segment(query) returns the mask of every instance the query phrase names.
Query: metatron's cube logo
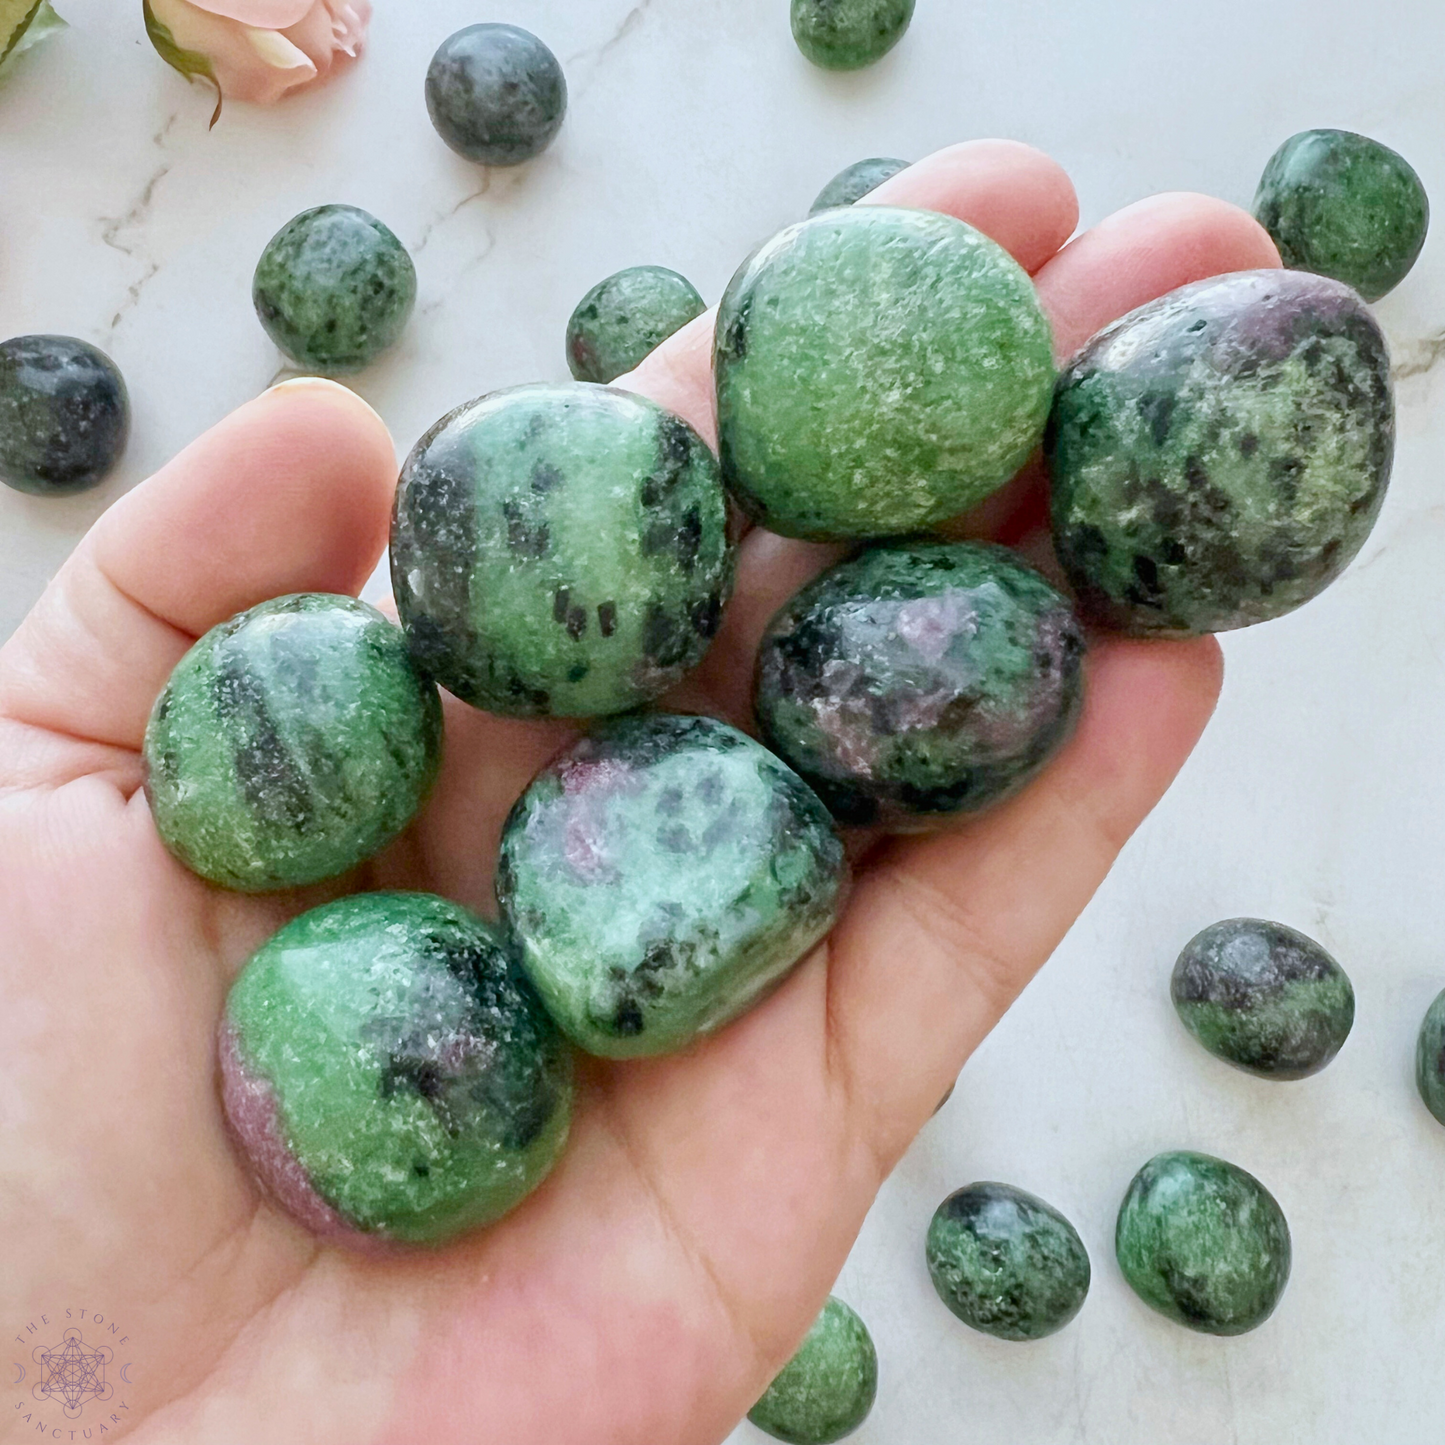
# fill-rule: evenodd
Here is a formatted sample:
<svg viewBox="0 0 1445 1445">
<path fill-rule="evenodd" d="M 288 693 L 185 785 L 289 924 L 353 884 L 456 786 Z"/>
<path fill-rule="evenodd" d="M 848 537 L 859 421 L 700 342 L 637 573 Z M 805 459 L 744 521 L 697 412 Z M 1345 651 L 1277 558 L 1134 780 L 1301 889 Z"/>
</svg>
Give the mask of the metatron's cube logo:
<svg viewBox="0 0 1445 1445">
<path fill-rule="evenodd" d="M 53 1347 L 39 1346 L 33 1350 L 33 1358 L 42 1375 L 33 1387 L 32 1394 L 39 1401 L 51 1401 L 62 1406 L 64 1415 L 70 1419 L 77 1419 L 88 1400 L 108 1400 L 114 1390 L 105 1377 L 105 1367 L 113 1360 L 113 1351 L 107 1346 L 90 1347 L 85 1345 L 81 1330 L 73 1327 L 65 1330 L 62 1340 Z"/>
</svg>

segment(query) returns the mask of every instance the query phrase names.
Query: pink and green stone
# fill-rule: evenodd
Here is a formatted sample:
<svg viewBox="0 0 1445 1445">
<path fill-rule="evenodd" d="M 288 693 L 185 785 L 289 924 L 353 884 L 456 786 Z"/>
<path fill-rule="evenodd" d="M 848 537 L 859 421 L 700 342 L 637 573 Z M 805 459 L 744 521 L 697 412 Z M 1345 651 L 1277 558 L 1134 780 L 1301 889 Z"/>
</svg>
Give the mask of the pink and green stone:
<svg viewBox="0 0 1445 1445">
<path fill-rule="evenodd" d="M 778 983 L 833 926 L 848 877 L 843 847 L 825 807 L 797 775 L 746 734 L 710 718 L 642 714 L 606 724 L 561 754 L 529 786 L 504 826 L 496 889 L 503 916 L 518 942 L 524 967 L 562 1030 L 589 1053 L 621 1058 L 672 1052 L 736 1017 Z"/>
<path fill-rule="evenodd" d="M 314 1233 L 356 1245 L 390 1242 L 436 1244 L 500 1218 L 536 1188 L 558 1159 L 567 1138 L 573 1090 L 571 1056 L 498 930 L 455 904 L 427 894 L 376 893 L 348 897 L 308 912 L 287 925 L 255 954 L 230 990 L 219 1034 L 223 1097 L 227 1120 L 260 1182 L 274 1200 Z"/>
<path fill-rule="evenodd" d="M 871 1410 L 877 1394 L 878 1360 L 871 1336 L 860 1316 L 839 1298 L 831 1296 L 796 1353 L 774 1379 L 747 1417 L 758 1429 L 791 1445 L 831 1445 L 857 1430 Z"/>
</svg>

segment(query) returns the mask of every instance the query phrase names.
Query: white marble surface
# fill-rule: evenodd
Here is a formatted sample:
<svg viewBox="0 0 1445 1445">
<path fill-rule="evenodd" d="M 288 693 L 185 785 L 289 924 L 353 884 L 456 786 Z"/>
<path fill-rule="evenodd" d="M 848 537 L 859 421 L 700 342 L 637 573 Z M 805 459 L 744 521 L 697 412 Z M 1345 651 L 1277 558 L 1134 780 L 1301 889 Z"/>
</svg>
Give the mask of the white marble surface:
<svg viewBox="0 0 1445 1445">
<path fill-rule="evenodd" d="M 1400 363 L 1401 447 L 1394 486 L 1376 534 L 1345 580 L 1301 614 L 1229 639 L 1225 699 L 1202 747 L 1053 962 L 967 1068 L 956 1093 L 885 1188 L 838 1286 L 871 1323 L 882 1361 L 880 1402 L 856 1445 L 1346 1445 L 1438 1442 L 1445 1371 L 1445 1135 L 1415 1099 L 1410 1072 L 1415 1026 L 1445 979 L 1445 376 L 1445 238 L 1434 239 L 1413 277 L 1379 308 Z M 1157 189 L 1200 188 L 1246 204 L 1269 151 L 1293 130 L 1327 123 L 1365 130 L 1399 147 L 1445 202 L 1445 19 L 1436 0 L 1220 0 L 1188 7 L 1136 0 L 991 5 L 924 0 L 905 44 L 873 71 L 846 78 L 814 72 L 790 45 L 784 0 L 512 0 L 496 9 L 454 0 L 379 0 L 370 57 L 339 86 L 265 112 L 237 106 L 208 134 L 209 103 L 160 64 L 143 38 L 136 0 L 64 0 L 74 29 L 26 57 L 0 92 L 0 332 L 69 331 L 110 349 L 131 382 L 137 427 L 121 474 L 100 492 L 60 504 L 0 493 L 0 636 L 10 631 L 92 518 L 121 491 L 275 376 L 281 363 L 249 311 L 249 276 L 263 244 L 294 211 L 333 199 L 360 204 L 388 221 L 417 256 L 421 300 L 400 349 L 356 383 L 388 420 L 402 450 L 445 409 L 492 386 L 564 374 L 561 332 L 575 299 L 611 268 L 649 260 L 684 270 L 712 300 L 751 244 L 801 212 L 834 169 L 864 154 L 916 155 L 970 135 L 1011 135 L 1049 148 L 1077 177 L 1086 222 Z M 1111 1259 L 1112 1213 L 1135 1167 L 1167 1146 L 1220 1152 L 1261 1175 L 1285 1206 L 1295 1234 L 1295 1275 L 1274 1320 L 1232 1342 L 1193 1336 L 1152 1315 L 1127 1292 Z M 1241 912 L 1275 916 L 1317 935 L 1352 973 L 1360 1000 L 1355 1036 L 1318 1079 L 1277 1087 L 1233 1073 L 1195 1048 L 1171 1016 L 1166 981 L 1173 954 L 1200 925 Z M 1060 1336 L 1033 1346 L 1002 1345 L 958 1326 L 932 1296 L 920 1254 L 925 1223 L 944 1194 L 975 1177 L 1015 1180 L 1073 1217 L 1092 1253 L 1096 1281 L 1082 1316 Z M 430 50 L 452 29 L 480 18 L 513 20 L 542 34 L 567 64 L 573 105 L 558 145 L 532 167 L 486 179 L 434 139 L 420 97 Z"/>
</svg>

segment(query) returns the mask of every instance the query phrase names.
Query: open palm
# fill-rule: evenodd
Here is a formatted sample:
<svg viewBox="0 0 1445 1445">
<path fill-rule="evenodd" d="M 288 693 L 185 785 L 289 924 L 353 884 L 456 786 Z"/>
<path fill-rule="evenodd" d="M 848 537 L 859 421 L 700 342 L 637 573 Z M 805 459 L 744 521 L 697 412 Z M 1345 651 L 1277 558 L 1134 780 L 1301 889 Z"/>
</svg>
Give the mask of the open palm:
<svg viewBox="0 0 1445 1445">
<path fill-rule="evenodd" d="M 216 892 L 170 860 L 150 826 L 139 749 L 149 707 L 174 664 L 201 631 L 261 599 L 298 590 L 356 591 L 384 549 L 395 470 L 391 439 L 363 402 L 330 383 L 298 382 L 269 393 L 234 414 L 105 514 L 0 655 L 0 1317 L 10 1327 L 85 1306 L 123 1323 L 132 1381 L 75 1425 L 119 1417 L 137 1442 L 496 1442 L 529 1445 L 707 1445 L 724 1437 L 788 1356 L 819 1309 L 879 1186 L 972 1051 L 1050 954 L 1193 746 L 1217 698 L 1221 663 L 1214 643 L 1100 642 L 1088 661 L 1088 701 L 1077 736 L 1037 782 L 1016 799 L 944 836 L 882 843 L 863 856 L 852 902 L 836 931 L 762 1007 L 679 1056 L 622 1063 L 584 1062 L 571 1146 L 545 1185 L 502 1223 L 442 1249 L 371 1260 L 317 1242 L 261 1198 L 225 1136 L 216 1085 L 215 1026 L 229 982 L 263 938 L 326 891 L 253 899 Z M 1064 353 L 1122 311 L 1202 275 L 1278 263 L 1271 242 L 1242 211 L 1196 196 L 1155 197 L 1066 244 L 1078 217 L 1072 186 L 1053 162 L 1021 145 L 981 141 L 943 151 L 898 176 L 868 199 L 947 211 L 991 234 L 1034 275 Z M 412 831 L 348 886 L 427 888 L 488 912 L 500 821 L 530 775 L 572 732 L 566 724 L 502 721 L 449 702 L 446 764 L 435 798 Z M 738 593 L 715 648 L 676 704 L 744 722 L 755 643 L 768 616 L 835 553 L 755 531 L 742 544 Z M 621 383 L 673 407 L 710 437 L 709 318 L 700 318 Z M 1040 513 L 1034 474 L 960 525 L 1016 541 Z M 69 1429 L 57 1406 L 36 1406 L 26 1383 L 5 1396 L 0 1439 L 35 1438 L 35 1418 Z"/>
</svg>

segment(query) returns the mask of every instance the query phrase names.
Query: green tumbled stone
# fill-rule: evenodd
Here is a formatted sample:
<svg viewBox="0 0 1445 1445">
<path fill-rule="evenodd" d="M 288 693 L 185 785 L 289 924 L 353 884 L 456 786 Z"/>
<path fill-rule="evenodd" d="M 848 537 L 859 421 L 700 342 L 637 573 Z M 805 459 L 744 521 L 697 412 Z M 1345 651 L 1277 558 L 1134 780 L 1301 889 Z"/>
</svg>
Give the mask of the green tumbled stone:
<svg viewBox="0 0 1445 1445">
<path fill-rule="evenodd" d="M 169 850 L 193 871 L 222 886 L 252 893 L 296 886 L 339 875 L 379 851 L 412 820 L 436 777 L 442 745 L 441 709 L 436 689 L 416 672 L 401 632 L 371 607 L 348 597 L 302 593 L 269 601 L 209 631 L 183 657 L 155 703 L 145 735 L 146 790 L 156 827 Z"/>
<path fill-rule="evenodd" d="M 843 1301 L 831 1296 L 800 1347 L 747 1416 L 758 1429 L 791 1445 L 830 1445 L 855 1431 L 869 1415 L 876 1397 L 878 1369 L 876 1351 L 869 1332 L 860 1317 Z"/>
<path fill-rule="evenodd" d="M 689 425 L 649 400 L 623 391 L 582 384 L 524 386 L 482 397 L 445 417 L 420 440 L 402 471 L 393 520 L 390 567 L 399 615 L 419 664 L 460 699 L 494 712 L 520 716 L 596 716 L 628 710 L 661 694 L 702 658 L 716 633 L 733 578 L 734 550 L 727 535 L 726 503 L 713 454 Z"/>
<path fill-rule="evenodd" d="M 939 1298 L 964 1324 L 1007 1341 L 1032 1341 L 1053 1334 L 1073 1319 L 1084 1303 L 1091 1277 L 1089 1257 L 1076 1230 L 1062 1214 L 1040 1199 L 1014 1186 L 984 1181 L 954 1192 L 938 1207 L 928 1231 L 925 1260 Z"/>
<path fill-rule="evenodd" d="M 1432 1002 L 1423 1020 L 1417 1040 L 1416 1059 L 1416 1082 L 1422 1100 L 1438 1122 L 1445 1125 L 1445 991 Z"/>
<path fill-rule="evenodd" d="M 817 196 L 809 212 L 810 216 L 832 208 L 851 205 L 909 166 L 909 162 L 900 159 L 879 157 L 861 160 L 846 167 L 831 179 Z"/>
<path fill-rule="evenodd" d="M 1171 997 L 1183 1024 L 1209 1052 L 1236 1067 L 1264 1078 L 1293 1081 L 1323 1070 L 1341 1049 L 1353 1025 L 1356 999 L 1349 979 L 1337 962 L 1312 939 L 1284 925 L 1254 918 L 1238 918 L 1215 923 L 1195 936 L 1178 957 L 1171 981 Z"/>
<path fill-rule="evenodd" d="M 1197 1331 L 1224 1336 L 1243 1334 L 1262 1324 L 1274 1310 L 1289 1278 L 1292 1247 L 1287 1222 L 1277 1202 L 1258 1180 L 1237 1166 L 1204 1154 L 1180 1151 L 1156 1155 L 1133 1179 L 1121 1206 L 1116 1227 L 1116 1256 L 1126 1280 L 1145 1303 L 1168 1318 Z"/>
<path fill-rule="evenodd" d="M 637 266 L 614 273 L 592 288 L 574 310 L 567 327 L 566 343 L 568 364 L 573 376 L 579 380 L 606 384 L 637 367 L 655 348 L 707 308 L 701 297 L 688 280 L 676 272 L 660 266 Z"/>
<path fill-rule="evenodd" d="M 1082 703 L 1084 639 L 1066 599 L 1006 549 L 982 544 L 909 542 L 871 548 L 831 569 L 800 591 L 770 622 L 758 655 L 756 709 L 761 735 L 845 823 L 915 829 L 939 825 L 959 813 L 977 810 L 1017 790 L 1033 777 L 1071 734 Z"/>
<path fill-rule="evenodd" d="M 1038 444 L 1047 417 L 1054 377 L 1050 329 L 1028 276 L 998 245 L 964 223 L 937 213 L 871 205 L 830 210 L 787 228 L 759 249 L 734 276 L 720 305 L 715 357 L 720 449 L 725 480 L 747 512 L 763 526 L 786 535 L 821 540 L 904 534 L 961 512 L 1009 481 Z"/>
<path fill-rule="evenodd" d="M 709 718 L 646 714 L 609 723 L 567 750 L 538 775 L 511 813 L 503 833 L 496 891 L 504 915 L 521 945 L 523 963 L 560 1028 L 585 1049 L 604 1056 L 631 1057 L 671 1051 L 738 1016 L 782 978 L 832 927 L 848 877 L 843 848 L 825 808 L 797 776 L 746 734 Z"/>
<path fill-rule="evenodd" d="M 344 898 L 295 918 L 256 953 L 231 989 L 220 1030 L 223 1095 L 227 1118 L 260 1181 L 283 1207 L 319 1234 L 434 1244 L 505 1214 L 537 1186 L 560 1156 L 568 1133 L 573 1088 L 571 1056 L 497 930 L 453 903 L 425 894 L 377 893 Z"/>
<path fill-rule="evenodd" d="M 1275 241 L 1285 265 L 1334 278 L 1352 287 L 1372 302 L 1387 294 L 1410 272 L 1423 247 L 1429 225 L 1429 200 L 1417 172 L 1395 151 L 1365 136 L 1343 130 L 1322 129 L 1303 132 L 1286 141 L 1271 158 L 1263 174 L 1254 203 L 1255 215 Z"/>
<path fill-rule="evenodd" d="M 902 38 L 914 16 L 915 0 L 791 0 L 791 26 L 794 39 L 804 56 L 819 67 L 835 70 L 855 70 L 871 65 L 891 50 Z"/>
<path fill-rule="evenodd" d="M 416 294 L 416 277 L 412 260 L 400 241 L 384 224 L 361 209 L 343 205 L 325 205 L 300 214 L 279 231 L 265 249 L 253 278 L 253 300 L 258 317 L 276 346 L 299 365 L 330 375 L 344 375 L 361 370 L 396 342 L 410 317 Z"/>
<path fill-rule="evenodd" d="M 1300 272 L 1259 270 L 1217 277 L 1184 287 L 1131 313 L 1089 341 L 1060 378 L 1048 439 L 1055 546 L 1085 613 L 1098 624 L 1130 632 L 1187 635 L 1228 630 L 1279 617 L 1314 597 L 1342 572 L 1368 537 L 1384 500 L 1394 451 L 1394 405 L 1385 337 L 1358 296 L 1338 282 Z"/>
</svg>

